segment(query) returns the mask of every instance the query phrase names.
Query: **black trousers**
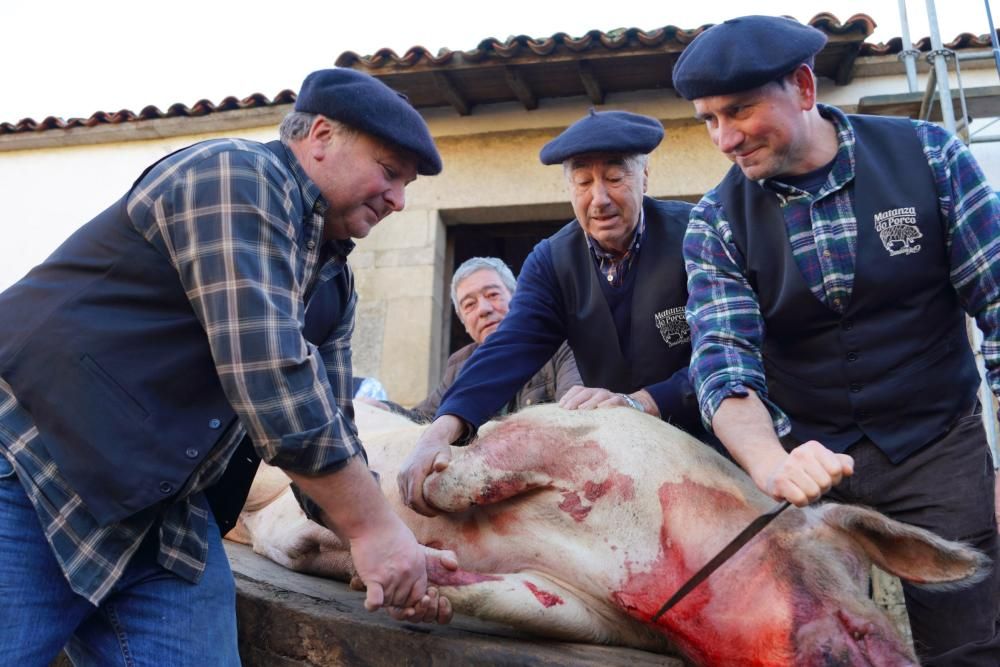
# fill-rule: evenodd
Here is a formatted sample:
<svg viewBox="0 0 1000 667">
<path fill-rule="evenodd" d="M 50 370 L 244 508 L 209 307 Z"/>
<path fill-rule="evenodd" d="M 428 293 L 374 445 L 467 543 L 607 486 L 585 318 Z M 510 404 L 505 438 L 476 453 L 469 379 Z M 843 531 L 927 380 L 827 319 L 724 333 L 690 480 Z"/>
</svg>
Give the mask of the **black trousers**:
<svg viewBox="0 0 1000 667">
<path fill-rule="evenodd" d="M 961 419 L 943 437 L 920 450 L 899 464 L 892 464 L 868 438 L 861 440 L 846 451 L 855 459 L 854 474 L 825 496 L 828 500 L 869 506 L 896 520 L 926 529 L 948 539 L 964 542 L 983 551 L 993 562 L 991 575 L 973 587 L 947 592 L 930 592 L 903 581 L 903 589 L 916 649 L 922 664 L 952 667 L 966 665 L 997 667 L 1000 663 L 1000 607 L 998 603 L 998 543 L 994 491 L 994 468 L 980 414 L 972 414 Z"/>
</svg>

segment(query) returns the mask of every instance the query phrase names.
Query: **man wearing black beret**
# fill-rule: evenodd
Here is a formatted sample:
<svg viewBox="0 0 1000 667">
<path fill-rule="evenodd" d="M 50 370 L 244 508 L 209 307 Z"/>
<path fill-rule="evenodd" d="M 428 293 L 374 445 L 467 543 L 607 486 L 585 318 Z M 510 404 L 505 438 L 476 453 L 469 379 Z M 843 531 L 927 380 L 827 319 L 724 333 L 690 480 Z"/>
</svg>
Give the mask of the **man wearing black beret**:
<svg viewBox="0 0 1000 667">
<path fill-rule="evenodd" d="M 824 33 L 786 18 L 747 16 L 706 29 L 683 52 L 673 72 L 675 89 L 693 103 L 713 142 L 734 164 L 725 178 L 694 208 L 683 246 L 691 293 L 688 308 L 694 348 L 691 369 L 704 421 L 766 494 L 803 506 L 820 498 L 871 506 L 894 518 L 973 545 L 996 562 L 995 475 L 976 396 L 980 380 L 966 334 L 965 313 L 975 317 L 986 338 L 983 350 L 990 387 L 1000 388 L 1000 204 L 965 145 L 935 125 L 905 119 L 851 116 L 817 102 L 813 58 L 826 42 Z M 996 565 L 985 579 L 959 591 L 932 591 L 903 583 L 917 655 L 926 665 L 997 665 L 1000 659 Z"/>
<path fill-rule="evenodd" d="M 680 246 L 691 205 L 675 201 L 658 201 L 644 195 L 648 180 L 647 155 L 662 141 L 663 127 L 656 119 L 621 111 L 591 112 L 541 149 L 540 158 L 545 165 L 562 165 L 576 219 L 535 247 L 522 268 L 508 315 L 492 335 L 473 354 L 439 406 L 436 419 L 423 434 L 401 470 L 399 481 L 402 498 L 418 512 L 431 515 L 437 511 L 422 498 L 423 481 L 431 471 L 443 469 L 450 457 L 449 444 L 463 441 L 508 401 L 568 340 L 585 386 L 570 388 L 559 404 L 570 409 L 628 406 L 670 421 L 697 434 L 702 433 L 695 396 L 687 375 L 691 338 L 683 315 L 687 294 Z"/>
<path fill-rule="evenodd" d="M 127 664 L 238 665 L 234 584 L 220 538 L 236 518 L 260 458 L 282 468 L 318 506 L 320 518 L 350 545 L 355 566 L 367 586 L 366 608 L 388 607 L 395 618 L 448 621 L 451 606 L 427 586 L 427 565 L 456 568 L 453 554 L 424 549 L 386 503 L 368 469 L 352 418 L 350 340 L 357 297 L 347 259 L 354 243 L 386 216 L 404 207 L 404 188 L 418 176 L 440 173 L 442 163 L 425 123 L 403 97 L 372 77 L 349 70 L 323 70 L 309 75 L 277 141 L 265 144 L 233 139 L 210 140 L 182 149 L 149 166 L 121 199 L 76 232 L 50 257 L 0 296 L 0 584 L 8 610 L 0 638 L 0 664 L 48 665 L 64 645 L 76 664 Z"/>
</svg>

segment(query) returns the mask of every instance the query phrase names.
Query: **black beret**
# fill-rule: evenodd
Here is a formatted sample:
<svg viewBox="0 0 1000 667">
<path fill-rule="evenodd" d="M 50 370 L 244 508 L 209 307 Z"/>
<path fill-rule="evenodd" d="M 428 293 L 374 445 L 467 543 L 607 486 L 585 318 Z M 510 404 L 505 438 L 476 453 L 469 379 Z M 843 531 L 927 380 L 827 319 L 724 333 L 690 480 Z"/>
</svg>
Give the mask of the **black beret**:
<svg viewBox="0 0 1000 667">
<path fill-rule="evenodd" d="M 717 95 L 724 95 L 750 90 L 774 81 L 812 59 L 825 45 L 827 38 L 823 32 L 789 18 L 756 15 L 731 19 L 706 29 L 684 49 L 673 69 L 673 83 L 675 90 L 688 100 Z"/>
<path fill-rule="evenodd" d="M 612 111 L 598 112 L 591 108 L 588 115 L 572 124 L 562 133 L 543 147 L 539 156 L 542 163 L 547 165 L 560 164 L 572 156 L 598 152 L 611 152 L 627 154 L 648 154 L 661 142 L 664 132 L 662 124 L 653 118 L 623 111 Z"/>
<path fill-rule="evenodd" d="M 323 115 L 402 147 L 418 157 L 418 174 L 435 175 L 442 171 L 442 162 L 425 121 L 404 96 L 372 76 L 347 68 L 317 70 L 306 77 L 295 102 L 295 111 Z"/>
</svg>

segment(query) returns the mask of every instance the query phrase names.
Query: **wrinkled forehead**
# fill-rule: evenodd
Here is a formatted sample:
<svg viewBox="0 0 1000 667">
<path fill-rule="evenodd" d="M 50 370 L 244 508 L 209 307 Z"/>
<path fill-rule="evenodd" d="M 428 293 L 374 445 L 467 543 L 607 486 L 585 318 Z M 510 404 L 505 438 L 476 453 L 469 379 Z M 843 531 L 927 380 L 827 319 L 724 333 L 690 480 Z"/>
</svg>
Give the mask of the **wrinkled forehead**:
<svg viewBox="0 0 1000 667">
<path fill-rule="evenodd" d="M 502 279 L 496 271 L 488 268 L 482 268 L 470 274 L 458 282 L 456 289 L 456 295 L 459 302 L 471 295 L 477 294 L 487 289 L 496 288 L 507 291 Z"/>
<path fill-rule="evenodd" d="M 572 172 L 577 170 L 584 169 L 615 167 L 621 167 L 628 168 L 628 159 L 631 155 L 621 152 L 598 152 L 594 153 L 588 153 L 572 156 L 565 163 L 568 171 Z"/>
</svg>

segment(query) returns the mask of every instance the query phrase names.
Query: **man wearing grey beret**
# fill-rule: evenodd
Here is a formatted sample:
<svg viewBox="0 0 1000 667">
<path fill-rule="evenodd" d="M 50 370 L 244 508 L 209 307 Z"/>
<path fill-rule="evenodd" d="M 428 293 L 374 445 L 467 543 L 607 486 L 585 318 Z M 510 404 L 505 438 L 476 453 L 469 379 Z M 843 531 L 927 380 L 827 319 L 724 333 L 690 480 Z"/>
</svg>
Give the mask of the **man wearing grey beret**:
<svg viewBox="0 0 1000 667">
<path fill-rule="evenodd" d="M 726 177 L 694 208 L 683 246 L 690 289 L 688 312 L 693 341 L 692 374 L 704 420 L 764 492 L 802 506 L 819 499 L 868 505 L 894 518 L 979 548 L 995 563 L 987 578 L 961 590 L 931 590 L 903 583 L 916 652 L 925 665 L 997 665 L 1000 661 L 994 473 L 976 395 L 980 380 L 966 334 L 965 314 L 975 317 L 986 338 L 983 350 L 990 387 L 1000 392 L 1000 206 L 971 153 L 958 139 L 932 124 L 904 119 L 849 115 L 818 102 L 812 62 L 827 40 L 824 33 L 786 18 L 747 15 L 706 29 L 682 53 L 673 72 L 675 90 L 691 101 L 716 147 L 734 163 Z M 864 646 L 864 628 L 855 637 Z"/>
<path fill-rule="evenodd" d="M 368 469 L 353 423 L 350 343 L 357 297 L 347 259 L 354 242 L 405 204 L 404 188 L 418 176 L 438 174 L 443 166 L 422 116 L 403 97 L 369 75 L 334 68 L 310 74 L 280 132 L 281 140 L 263 144 L 235 139 L 210 140 L 176 151 L 147 168 L 123 197 L 81 228 L 45 261 L 0 296 L 0 586 L 9 609 L 0 638 L 0 664 L 48 665 L 64 645 L 75 664 L 127 664 L 238 665 L 234 583 L 220 537 L 234 522 L 260 459 L 286 470 L 321 520 L 349 543 L 357 572 L 367 586 L 366 608 L 386 607 L 398 619 L 447 622 L 451 606 L 427 585 L 427 568 L 457 568 L 453 554 L 424 548 L 389 507 Z"/>
</svg>

